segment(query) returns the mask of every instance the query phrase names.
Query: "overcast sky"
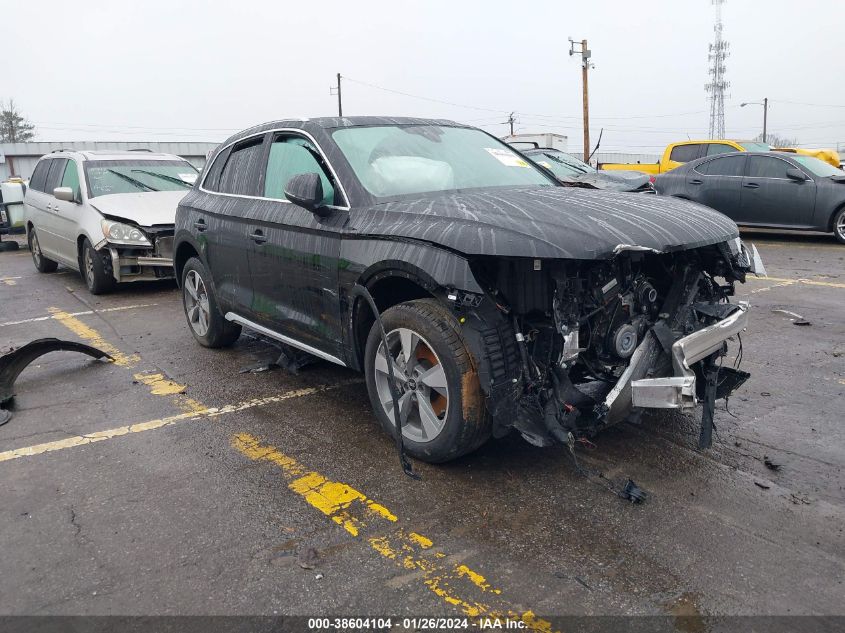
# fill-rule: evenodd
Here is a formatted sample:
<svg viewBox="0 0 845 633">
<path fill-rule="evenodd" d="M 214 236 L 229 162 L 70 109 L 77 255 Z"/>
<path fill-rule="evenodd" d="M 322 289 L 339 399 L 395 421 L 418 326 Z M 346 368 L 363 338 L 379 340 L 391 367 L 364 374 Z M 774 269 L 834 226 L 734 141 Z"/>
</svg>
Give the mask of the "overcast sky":
<svg viewBox="0 0 845 633">
<path fill-rule="evenodd" d="M 602 149 L 654 153 L 671 141 L 707 136 L 709 119 L 707 44 L 712 41 L 715 10 L 708 0 L 597 1 L 359 2 L 243 0 L 230 3 L 168 0 L 67 2 L 4 0 L 7 7 L 0 60 L 0 99 L 14 98 L 24 114 L 38 126 L 38 140 L 175 140 L 220 141 L 231 133 L 256 123 L 291 116 L 336 115 L 336 98 L 328 93 L 338 71 L 348 78 L 343 85 L 344 115 L 375 114 L 444 117 L 478 125 L 498 135 L 507 133 L 506 113 L 516 111 L 518 132 L 557 132 L 569 136 L 570 151 L 581 150 L 581 77 L 579 61 L 568 56 L 568 37 L 588 39 L 596 68 L 590 74 L 591 129 L 593 144 L 604 126 Z M 729 0 L 723 7 L 724 35 L 731 47 L 727 65 L 726 129 L 728 138 L 750 138 L 762 130 L 762 107 L 738 104 L 770 98 L 769 132 L 798 139 L 805 146 L 845 146 L 845 13 L 840 0 Z M 456 104 L 452 105 L 387 92 L 357 82 Z"/>
</svg>

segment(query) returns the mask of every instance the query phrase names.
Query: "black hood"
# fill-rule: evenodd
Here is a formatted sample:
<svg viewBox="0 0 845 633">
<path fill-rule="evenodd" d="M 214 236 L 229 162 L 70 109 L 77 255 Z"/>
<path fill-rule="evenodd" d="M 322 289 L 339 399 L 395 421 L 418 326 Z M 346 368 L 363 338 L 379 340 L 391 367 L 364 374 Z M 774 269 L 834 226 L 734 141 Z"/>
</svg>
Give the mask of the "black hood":
<svg viewBox="0 0 845 633">
<path fill-rule="evenodd" d="M 737 226 L 726 216 L 701 205 L 679 199 L 561 187 L 530 187 L 429 195 L 415 199 L 403 199 L 352 212 L 348 227 L 353 234 L 386 236 L 427 241 L 469 255 L 490 255 L 520 257 L 587 259 L 608 259 L 621 250 L 646 249 L 662 252 L 695 248 L 728 240 L 738 236 Z"/>
</svg>

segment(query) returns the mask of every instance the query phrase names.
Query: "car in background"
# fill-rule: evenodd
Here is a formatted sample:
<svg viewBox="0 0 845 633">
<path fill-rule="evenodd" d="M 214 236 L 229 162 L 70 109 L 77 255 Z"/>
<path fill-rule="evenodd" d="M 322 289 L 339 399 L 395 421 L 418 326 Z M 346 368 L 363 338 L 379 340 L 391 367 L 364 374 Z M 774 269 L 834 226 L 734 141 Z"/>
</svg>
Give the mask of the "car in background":
<svg viewBox="0 0 845 633">
<path fill-rule="evenodd" d="M 521 152 L 539 165 L 551 171 L 557 180 L 565 185 L 625 192 L 632 192 L 653 193 L 652 177 L 637 171 L 624 171 L 600 172 L 590 165 L 562 151 L 552 148 L 534 147 Z"/>
<path fill-rule="evenodd" d="M 107 293 L 117 283 L 168 278 L 173 277 L 172 252 L 175 213 L 178 203 L 196 181 L 199 172 L 191 163 L 175 155 L 138 151 L 86 151 L 58 150 L 41 158 L 35 168 L 24 198 L 27 239 L 36 269 L 44 273 L 54 272 L 59 264 L 80 271 L 91 294 Z"/>
<path fill-rule="evenodd" d="M 842 160 L 837 150 L 829 149 L 819 149 L 799 148 L 778 147 L 772 149 L 774 151 L 813 156 L 838 168 L 842 168 Z"/>
<path fill-rule="evenodd" d="M 643 163 L 601 163 L 598 168 L 603 171 L 624 170 L 633 170 L 655 175 L 670 171 L 686 163 L 703 157 L 740 151 L 768 151 L 772 148 L 766 143 L 754 141 L 719 139 L 721 140 L 692 140 L 672 143 L 667 146 L 658 162 L 653 164 Z"/>
<path fill-rule="evenodd" d="M 845 243 L 845 172 L 812 156 L 779 152 L 745 152 L 703 158 L 656 177 L 655 190 L 660 195 L 672 196 L 698 202 L 723 213 L 742 226 L 806 230 L 832 232 L 840 242 Z"/>
<path fill-rule="evenodd" d="M 679 200 L 562 186 L 550 173 L 487 132 L 450 121 L 383 117 L 335 117 L 271 122 L 247 129 L 222 143 L 210 159 L 199 182 L 178 205 L 174 261 L 189 332 L 201 346 L 215 348 L 233 344 L 244 326 L 285 344 L 286 366 L 315 357 L 363 372 L 375 416 L 415 457 L 435 463 L 453 459 L 515 429 L 535 445 L 564 444 L 627 418 L 635 407 L 689 409 L 705 398 L 705 411 L 743 382 L 748 375 L 717 364 L 727 348 L 726 341 L 747 326 L 747 304 L 727 301 L 759 259 L 740 242 L 736 225 L 722 214 Z"/>
</svg>

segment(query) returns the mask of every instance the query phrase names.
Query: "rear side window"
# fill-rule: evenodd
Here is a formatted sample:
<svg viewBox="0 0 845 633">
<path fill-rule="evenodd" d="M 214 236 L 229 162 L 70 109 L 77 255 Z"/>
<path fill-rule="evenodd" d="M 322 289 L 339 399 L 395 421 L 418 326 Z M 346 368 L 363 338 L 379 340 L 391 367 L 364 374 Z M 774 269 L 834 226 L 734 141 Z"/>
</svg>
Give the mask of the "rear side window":
<svg viewBox="0 0 845 633">
<path fill-rule="evenodd" d="M 767 156 L 749 156 L 747 165 L 746 174 L 747 177 L 763 178 L 778 178 L 787 179 L 786 171 L 792 166 L 785 161 L 775 158 Z"/>
<path fill-rule="evenodd" d="M 257 137 L 235 145 L 231 150 L 221 173 L 217 190 L 222 193 L 242 195 L 256 195 L 257 176 L 261 167 L 263 143 L 263 137 Z"/>
<path fill-rule="evenodd" d="M 670 153 L 670 161 L 685 163 L 700 157 L 702 148 L 702 144 L 688 144 L 675 146 Z"/>
<path fill-rule="evenodd" d="M 319 173 L 321 180 L 324 195 L 322 205 L 335 205 L 335 192 L 332 184 L 313 145 L 305 139 L 294 136 L 286 136 L 275 138 L 270 148 L 265 178 L 263 195 L 268 198 L 285 199 L 284 188 L 288 181 L 295 175 L 306 173 Z"/>
<path fill-rule="evenodd" d="M 48 172 L 44 191 L 52 195 L 54 189 L 59 186 L 64 173 L 65 166 L 68 160 L 64 159 L 52 159 L 50 162 L 50 168 Z"/>
<path fill-rule="evenodd" d="M 76 161 L 68 159 L 59 187 L 70 187 L 73 192 L 74 200 L 80 200 L 80 183 Z"/>
<path fill-rule="evenodd" d="M 38 191 L 44 192 L 45 190 L 47 176 L 51 161 L 52 160 L 46 159 L 38 162 L 34 171 L 30 179 L 29 188 Z"/>
<path fill-rule="evenodd" d="M 739 150 L 727 144 L 719 143 L 712 143 L 707 145 L 706 155 L 709 156 L 734 152 Z"/>
<path fill-rule="evenodd" d="M 743 174 L 746 156 L 742 155 L 732 155 L 708 161 L 696 169 L 702 173 L 711 176 L 742 176 Z"/>
</svg>

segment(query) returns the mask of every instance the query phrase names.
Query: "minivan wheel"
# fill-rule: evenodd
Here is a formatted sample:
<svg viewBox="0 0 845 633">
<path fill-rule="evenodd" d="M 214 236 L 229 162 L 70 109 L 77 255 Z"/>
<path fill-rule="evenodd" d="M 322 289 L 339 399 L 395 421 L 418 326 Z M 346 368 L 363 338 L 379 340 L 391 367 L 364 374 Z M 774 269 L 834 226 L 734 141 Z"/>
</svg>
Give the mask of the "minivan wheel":
<svg viewBox="0 0 845 633">
<path fill-rule="evenodd" d="M 30 251 L 36 269 L 42 273 L 52 273 L 57 269 L 58 263 L 44 256 L 41 250 L 36 231 L 33 228 L 29 230 L 27 238 Z"/>
<path fill-rule="evenodd" d="M 374 323 L 369 334 L 365 352 L 365 372 L 368 391 L 375 414 L 384 429 L 394 437 L 396 433 L 387 362 L 392 363 L 399 394 L 399 406 L 403 421 L 403 440 L 408 453 L 421 460 L 434 463 L 448 461 L 475 450 L 490 437 L 491 426 L 476 372 L 454 316 L 435 299 L 423 299 L 403 303 L 386 310 L 381 316 L 387 336 L 388 350 L 384 348 L 378 323 Z"/>
<path fill-rule="evenodd" d="M 96 295 L 107 293 L 113 290 L 116 283 L 114 278 L 110 254 L 106 251 L 99 251 L 95 250 L 89 240 L 85 238 L 82 246 L 81 263 L 81 272 L 84 280 L 91 294 Z"/>
<path fill-rule="evenodd" d="M 841 243 L 845 243 L 845 207 L 844 207 L 838 211 L 834 218 L 833 225 L 834 234 L 837 240 Z"/>
<path fill-rule="evenodd" d="M 240 337 L 241 325 L 227 321 L 219 309 L 209 274 L 201 261 L 195 257 L 188 260 L 183 269 L 181 286 L 182 290 L 183 305 L 189 327 L 194 337 L 201 345 L 211 348 L 218 348 L 231 345 Z"/>
</svg>

